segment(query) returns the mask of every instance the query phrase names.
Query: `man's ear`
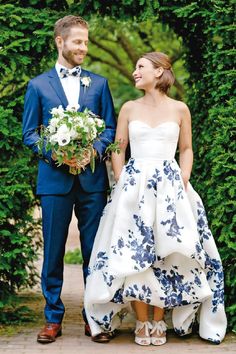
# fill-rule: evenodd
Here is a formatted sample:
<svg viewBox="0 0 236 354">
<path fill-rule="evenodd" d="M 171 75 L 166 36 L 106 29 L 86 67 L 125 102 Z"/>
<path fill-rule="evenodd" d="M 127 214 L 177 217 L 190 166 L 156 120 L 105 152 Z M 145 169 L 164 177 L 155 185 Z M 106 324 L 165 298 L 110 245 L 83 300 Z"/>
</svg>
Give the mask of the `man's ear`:
<svg viewBox="0 0 236 354">
<path fill-rule="evenodd" d="M 159 67 L 155 69 L 155 75 L 157 78 L 161 77 L 164 71 L 164 68 L 163 67 Z"/>
<path fill-rule="evenodd" d="M 58 49 L 61 48 L 64 41 L 62 37 L 61 36 L 57 36 L 55 39 L 56 45 Z"/>
</svg>

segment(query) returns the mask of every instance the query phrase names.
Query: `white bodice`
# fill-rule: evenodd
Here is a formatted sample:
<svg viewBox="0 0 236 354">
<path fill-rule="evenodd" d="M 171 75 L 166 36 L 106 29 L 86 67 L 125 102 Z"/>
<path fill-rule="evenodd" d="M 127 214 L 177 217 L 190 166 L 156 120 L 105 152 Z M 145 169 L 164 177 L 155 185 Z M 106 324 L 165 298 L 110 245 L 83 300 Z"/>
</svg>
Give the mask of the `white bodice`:
<svg viewBox="0 0 236 354">
<path fill-rule="evenodd" d="M 170 160 L 174 159 L 178 141 L 180 128 L 177 122 L 172 121 L 168 121 L 160 124 L 155 127 L 151 127 L 146 123 L 139 120 L 132 120 L 129 124 L 129 136 L 131 152 L 131 157 L 137 159 L 151 159 Z"/>
</svg>

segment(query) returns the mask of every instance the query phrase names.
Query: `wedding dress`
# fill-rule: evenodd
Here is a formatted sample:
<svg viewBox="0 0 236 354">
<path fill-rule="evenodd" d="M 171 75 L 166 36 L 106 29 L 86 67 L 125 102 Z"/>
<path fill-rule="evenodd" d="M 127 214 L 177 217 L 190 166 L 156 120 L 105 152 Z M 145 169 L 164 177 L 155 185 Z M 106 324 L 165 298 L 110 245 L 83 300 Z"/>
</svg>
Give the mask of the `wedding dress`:
<svg viewBox="0 0 236 354">
<path fill-rule="evenodd" d="M 134 300 L 143 301 L 148 304 L 172 310 L 172 321 L 174 330 L 181 336 L 190 333 L 196 317 L 199 323 L 199 335 L 203 338 L 219 344 L 224 337 L 226 329 L 226 319 L 224 307 L 224 282 L 221 260 L 207 222 L 205 211 L 201 199 L 189 183 L 185 191 L 178 164 L 174 158 L 179 136 L 179 125 L 172 121 L 162 123 L 153 128 L 139 120 L 134 120 L 129 123 L 129 135 L 131 151 L 131 158 L 123 168 L 118 182 L 111 193 L 111 197 L 104 211 L 96 237 L 90 263 L 85 294 L 85 310 L 93 335 L 117 328 L 125 308 Z"/>
</svg>

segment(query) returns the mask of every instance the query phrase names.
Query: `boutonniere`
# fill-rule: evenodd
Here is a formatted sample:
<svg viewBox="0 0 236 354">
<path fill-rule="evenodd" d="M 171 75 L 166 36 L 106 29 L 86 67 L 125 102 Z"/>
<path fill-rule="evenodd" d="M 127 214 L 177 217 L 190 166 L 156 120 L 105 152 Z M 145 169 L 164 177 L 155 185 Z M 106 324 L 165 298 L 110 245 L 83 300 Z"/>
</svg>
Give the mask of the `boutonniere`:
<svg viewBox="0 0 236 354">
<path fill-rule="evenodd" d="M 91 84 L 91 80 L 92 81 L 90 77 L 88 76 L 84 76 L 82 77 L 81 78 L 81 82 L 84 87 L 84 89 L 89 88 Z"/>
</svg>

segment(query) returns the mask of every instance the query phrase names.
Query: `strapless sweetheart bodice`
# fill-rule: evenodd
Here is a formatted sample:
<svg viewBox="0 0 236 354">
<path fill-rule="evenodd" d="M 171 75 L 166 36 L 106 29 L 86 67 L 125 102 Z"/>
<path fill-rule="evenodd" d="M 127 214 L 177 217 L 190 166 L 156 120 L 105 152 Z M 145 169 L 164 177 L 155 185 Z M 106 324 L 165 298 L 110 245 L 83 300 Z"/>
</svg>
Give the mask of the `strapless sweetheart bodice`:
<svg viewBox="0 0 236 354">
<path fill-rule="evenodd" d="M 178 141 L 180 128 L 177 122 L 172 121 L 168 121 L 160 124 L 155 127 L 152 127 L 140 120 L 133 120 L 129 122 L 129 136 L 131 152 L 131 157 L 137 159 L 152 159 L 169 160 L 174 159 Z"/>
</svg>

